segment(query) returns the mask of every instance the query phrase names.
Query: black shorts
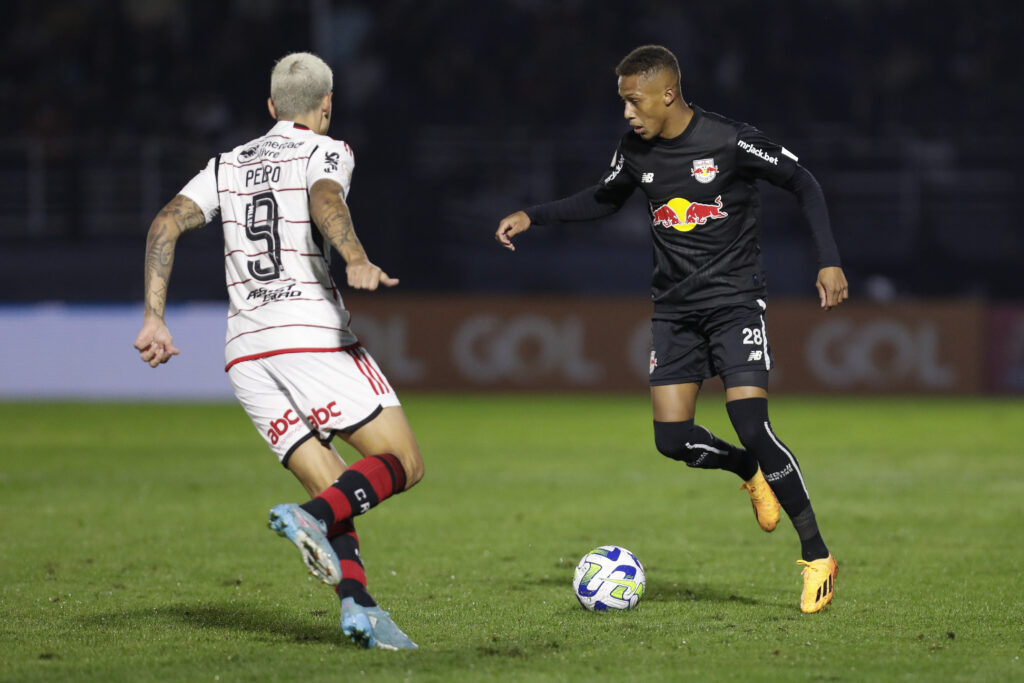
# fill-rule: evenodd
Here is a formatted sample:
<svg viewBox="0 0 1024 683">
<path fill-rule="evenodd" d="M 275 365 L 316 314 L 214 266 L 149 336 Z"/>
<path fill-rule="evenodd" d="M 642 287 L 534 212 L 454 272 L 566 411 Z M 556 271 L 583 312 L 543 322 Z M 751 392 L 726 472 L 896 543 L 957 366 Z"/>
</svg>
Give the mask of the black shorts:
<svg viewBox="0 0 1024 683">
<path fill-rule="evenodd" d="M 767 388 L 768 372 L 773 365 L 765 327 L 765 302 L 761 298 L 746 303 L 732 304 L 696 311 L 682 312 L 675 316 L 661 314 L 652 321 L 653 347 L 650 364 L 650 385 L 654 386 L 701 382 L 716 375 L 720 376 L 726 388 L 737 386 L 756 386 Z"/>
</svg>

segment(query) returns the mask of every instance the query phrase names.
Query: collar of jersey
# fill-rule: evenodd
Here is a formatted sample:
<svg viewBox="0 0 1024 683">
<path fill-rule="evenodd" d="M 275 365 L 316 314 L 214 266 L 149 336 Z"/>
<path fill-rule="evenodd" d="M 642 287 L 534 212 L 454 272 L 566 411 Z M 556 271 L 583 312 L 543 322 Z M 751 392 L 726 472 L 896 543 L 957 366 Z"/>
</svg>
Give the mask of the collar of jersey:
<svg viewBox="0 0 1024 683">
<path fill-rule="evenodd" d="M 693 111 L 693 115 L 685 130 L 675 137 L 669 139 L 661 138 L 657 138 L 655 142 L 659 145 L 672 146 L 677 146 L 687 141 L 692 135 L 697 126 L 699 120 L 703 114 L 703 110 L 699 107 L 691 103 L 691 107 Z"/>
<path fill-rule="evenodd" d="M 296 124 L 295 122 L 287 120 L 281 120 L 276 123 L 270 132 L 276 134 L 285 136 L 312 132 L 312 130 L 301 124 Z"/>
</svg>

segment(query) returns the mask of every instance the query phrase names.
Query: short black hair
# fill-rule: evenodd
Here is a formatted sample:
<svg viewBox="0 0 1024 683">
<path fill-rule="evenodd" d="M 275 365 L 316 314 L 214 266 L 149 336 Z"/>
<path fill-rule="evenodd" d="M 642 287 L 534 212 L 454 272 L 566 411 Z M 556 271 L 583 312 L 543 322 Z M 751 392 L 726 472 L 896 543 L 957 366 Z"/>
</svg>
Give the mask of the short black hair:
<svg viewBox="0 0 1024 683">
<path fill-rule="evenodd" d="M 676 83 L 681 84 L 681 74 L 677 59 L 671 51 L 660 45 L 645 45 L 636 48 L 623 58 L 616 68 L 615 72 L 617 76 L 641 75 L 645 77 L 650 77 L 662 70 L 666 70 L 674 74 Z"/>
</svg>

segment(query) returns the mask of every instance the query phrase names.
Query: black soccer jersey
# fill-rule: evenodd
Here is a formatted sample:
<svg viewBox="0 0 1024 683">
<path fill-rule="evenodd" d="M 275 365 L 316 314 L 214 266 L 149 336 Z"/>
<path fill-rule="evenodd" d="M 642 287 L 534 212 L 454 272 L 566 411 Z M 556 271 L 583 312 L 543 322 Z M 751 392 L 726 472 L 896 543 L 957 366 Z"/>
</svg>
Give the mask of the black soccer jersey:
<svg viewBox="0 0 1024 683">
<path fill-rule="evenodd" d="M 749 124 L 738 123 L 693 106 L 693 117 L 684 132 L 672 139 L 645 140 L 631 131 L 623 135 L 608 170 L 597 186 L 575 197 L 526 210 L 534 222 L 583 218 L 578 208 L 587 204 L 598 207 L 597 213 L 606 214 L 618 209 L 639 186 L 649 201 L 654 263 L 651 292 L 656 314 L 700 309 L 764 297 L 766 284 L 760 256 L 759 237 L 760 202 L 756 182 L 759 178 L 787 188 L 798 168 L 797 157 Z M 824 226 L 812 226 L 822 265 L 839 265 L 825 211 Z"/>
</svg>

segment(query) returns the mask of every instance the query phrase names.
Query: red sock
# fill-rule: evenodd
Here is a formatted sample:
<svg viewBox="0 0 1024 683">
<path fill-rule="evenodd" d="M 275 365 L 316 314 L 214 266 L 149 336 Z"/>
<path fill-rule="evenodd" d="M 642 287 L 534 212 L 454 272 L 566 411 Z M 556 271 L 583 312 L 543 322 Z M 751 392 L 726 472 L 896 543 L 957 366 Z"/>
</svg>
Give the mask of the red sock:
<svg viewBox="0 0 1024 683">
<path fill-rule="evenodd" d="M 351 466 L 330 486 L 312 500 L 300 506 L 315 517 L 326 521 L 329 537 L 342 532 L 340 527 L 336 530 L 335 525 L 367 511 L 381 502 L 405 489 L 406 481 L 405 471 L 400 461 L 393 454 L 385 453 L 362 459 Z"/>
<path fill-rule="evenodd" d="M 341 599 L 352 597 L 356 603 L 366 607 L 370 607 L 376 604 L 366 590 L 367 583 L 365 571 L 359 549 L 359 540 L 353 523 L 350 519 L 334 524 L 335 528 L 339 529 L 339 533 L 330 538 L 330 542 L 338 557 L 343 578 L 339 585 L 335 587 L 336 592 Z"/>
</svg>

